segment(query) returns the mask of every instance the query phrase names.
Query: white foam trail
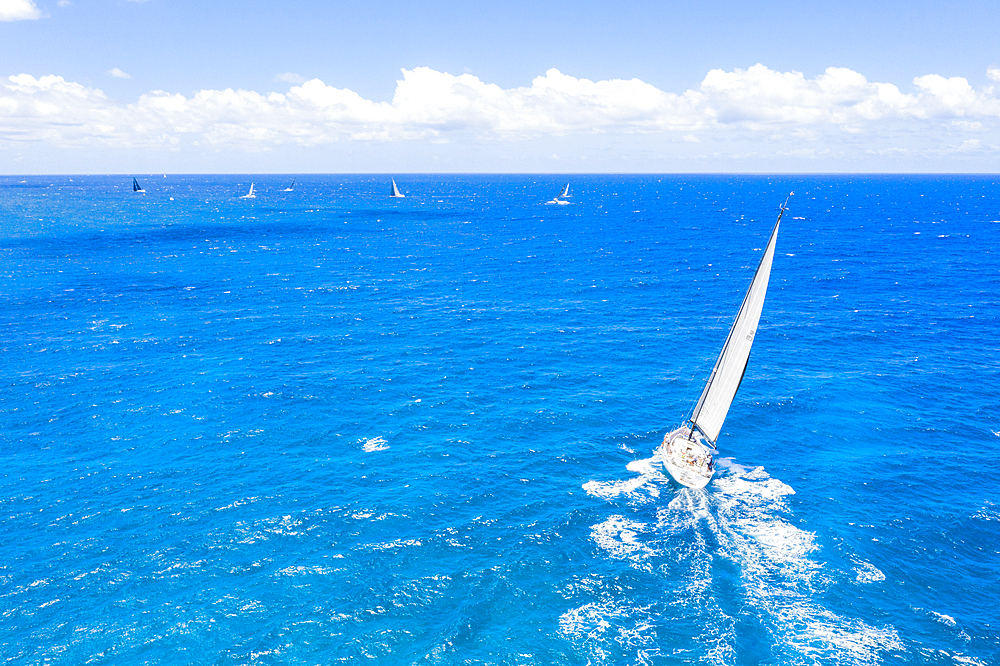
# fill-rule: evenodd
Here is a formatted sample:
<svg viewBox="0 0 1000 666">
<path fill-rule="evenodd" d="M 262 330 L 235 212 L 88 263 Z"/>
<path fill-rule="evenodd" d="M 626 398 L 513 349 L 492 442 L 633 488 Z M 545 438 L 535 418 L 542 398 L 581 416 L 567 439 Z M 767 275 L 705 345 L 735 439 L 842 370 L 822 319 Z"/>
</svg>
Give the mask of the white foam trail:
<svg viewBox="0 0 1000 666">
<path fill-rule="evenodd" d="M 631 607 L 625 604 L 608 601 L 588 604 L 564 613 L 559 620 L 561 633 L 589 646 L 590 659 L 587 664 L 617 663 L 622 652 L 626 653 L 635 664 L 648 665 L 660 652 L 649 630 L 655 621 L 647 607 Z"/>
<path fill-rule="evenodd" d="M 626 519 L 622 516 L 612 515 L 602 523 L 592 526 L 591 533 L 592 539 L 612 556 L 618 559 L 628 559 L 634 564 L 638 564 L 644 556 L 650 556 L 656 553 L 636 538 L 640 534 L 646 532 L 650 529 L 647 525 Z"/>
<path fill-rule="evenodd" d="M 589 481 L 583 485 L 583 489 L 592 496 L 609 499 L 623 495 L 634 501 L 649 502 L 659 497 L 661 482 L 665 482 L 666 478 L 657 467 L 658 458 L 655 454 L 652 458 L 633 461 L 628 464 L 627 469 L 641 475 L 632 479 L 610 482 Z"/>
<path fill-rule="evenodd" d="M 875 628 L 860 620 L 841 617 L 812 600 L 830 581 L 823 574 L 823 565 L 809 558 L 809 554 L 817 550 L 815 535 L 789 524 L 783 516 L 788 510 L 784 500 L 793 490 L 758 467 L 745 474 L 735 474 L 718 479 L 715 488 L 719 548 L 741 568 L 744 603 L 759 610 L 774 641 L 772 656 L 786 663 L 800 663 L 803 659 L 846 658 L 853 662 L 878 663 L 883 652 L 903 648 L 893 627 Z"/>
<path fill-rule="evenodd" d="M 682 623 L 702 628 L 702 635 L 693 638 L 689 656 L 715 664 L 735 664 L 739 645 L 734 614 L 760 626 L 770 644 L 769 653 L 776 663 L 798 664 L 830 662 L 879 664 L 885 652 L 903 649 L 894 627 L 874 627 L 861 620 L 838 615 L 814 600 L 832 581 L 823 564 L 811 558 L 819 550 L 813 534 L 788 522 L 786 498 L 795 491 L 760 467 L 748 471 L 726 459 L 719 460 L 719 473 L 707 490 L 679 489 L 657 469 L 657 456 L 628 465 L 639 476 L 626 480 L 583 484 L 586 491 L 626 509 L 625 515 L 615 514 L 591 528 L 592 539 L 611 557 L 642 571 L 662 574 L 669 615 L 649 617 L 647 638 L 655 637 L 657 625 Z M 632 631 L 639 631 L 643 609 L 631 606 L 628 599 L 587 604 L 567 612 L 561 621 L 562 629 L 600 664 L 609 639 L 626 619 Z M 884 580 L 885 575 L 870 563 L 855 559 L 857 580 L 869 584 Z M 657 508 L 655 525 L 647 519 L 649 505 L 664 492 L 671 500 Z M 634 645 L 656 645 L 634 638 Z"/>
<path fill-rule="evenodd" d="M 640 476 L 622 481 L 589 481 L 583 485 L 583 489 L 591 496 L 609 499 L 623 495 L 627 496 L 630 500 L 640 502 L 648 502 L 660 497 L 660 487 L 668 480 L 660 470 L 658 454 L 641 460 L 634 460 L 627 465 L 627 469 L 631 472 L 636 472 Z"/>
</svg>

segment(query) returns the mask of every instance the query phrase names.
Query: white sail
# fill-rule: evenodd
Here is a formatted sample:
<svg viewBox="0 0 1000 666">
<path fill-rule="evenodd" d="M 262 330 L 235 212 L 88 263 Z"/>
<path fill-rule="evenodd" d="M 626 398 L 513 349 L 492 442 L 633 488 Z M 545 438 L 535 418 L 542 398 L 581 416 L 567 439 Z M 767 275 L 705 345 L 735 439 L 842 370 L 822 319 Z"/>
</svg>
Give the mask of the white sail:
<svg viewBox="0 0 1000 666">
<path fill-rule="evenodd" d="M 247 199 L 256 198 L 256 196 L 254 192 L 254 183 L 251 183 L 251 185 L 249 191 L 246 195 L 245 195 L 240 198 Z"/>
<path fill-rule="evenodd" d="M 783 207 L 773 230 L 758 267 L 725 343 L 691 418 L 692 422 L 713 445 L 720 434 L 724 421 L 744 375 L 762 310 L 768 284 Z"/>
<path fill-rule="evenodd" d="M 398 198 L 406 198 L 399 190 L 393 178 L 392 180 L 392 192 L 391 197 Z"/>
<path fill-rule="evenodd" d="M 561 194 L 556 198 L 564 198 L 569 197 L 569 183 L 567 183 L 564 189 Z"/>
</svg>

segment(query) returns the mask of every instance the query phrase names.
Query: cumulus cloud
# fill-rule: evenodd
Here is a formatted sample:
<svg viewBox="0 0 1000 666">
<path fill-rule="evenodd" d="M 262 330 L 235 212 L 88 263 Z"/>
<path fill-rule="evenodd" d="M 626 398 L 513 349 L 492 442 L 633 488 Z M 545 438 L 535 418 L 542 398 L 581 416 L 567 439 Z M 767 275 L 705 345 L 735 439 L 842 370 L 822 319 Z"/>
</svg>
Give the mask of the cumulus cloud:
<svg viewBox="0 0 1000 666">
<path fill-rule="evenodd" d="M 109 76 L 113 78 L 126 79 L 132 79 L 131 75 L 128 74 L 117 67 L 111 69 L 104 72 Z"/>
<path fill-rule="evenodd" d="M 890 83 L 871 82 L 857 71 L 833 67 L 811 79 L 798 72 L 778 72 L 759 64 L 746 69 L 710 70 L 698 88 L 678 93 L 666 92 L 638 79 L 594 81 L 570 76 L 552 68 L 528 86 L 506 89 L 469 74 L 453 75 L 428 68 L 403 69 L 391 102 L 371 101 L 348 89 L 333 87 L 318 79 L 293 82 L 294 73 L 277 77 L 294 84 L 287 93 L 204 89 L 190 96 L 155 90 L 126 105 L 109 99 L 102 91 L 53 76 L 15 75 L 0 85 L 0 141 L 26 139 L 50 141 L 57 145 L 98 143 L 116 146 L 166 146 L 187 143 L 242 147 L 293 144 L 312 146 L 346 140 L 388 141 L 401 140 L 457 141 L 470 139 L 499 142 L 543 136 L 606 135 L 669 135 L 691 144 L 727 133 L 766 137 L 780 135 L 803 141 L 831 135 L 858 136 L 889 126 L 963 128 L 955 123 L 997 129 L 1000 117 L 1000 70 L 988 70 L 990 85 L 977 90 L 964 77 L 917 76 L 909 93 Z M 108 75 L 119 77 L 128 75 L 115 68 Z"/>
<path fill-rule="evenodd" d="M 32 0 L 0 0 L 0 21 L 35 20 L 41 18 L 42 14 L 38 8 Z"/>
</svg>

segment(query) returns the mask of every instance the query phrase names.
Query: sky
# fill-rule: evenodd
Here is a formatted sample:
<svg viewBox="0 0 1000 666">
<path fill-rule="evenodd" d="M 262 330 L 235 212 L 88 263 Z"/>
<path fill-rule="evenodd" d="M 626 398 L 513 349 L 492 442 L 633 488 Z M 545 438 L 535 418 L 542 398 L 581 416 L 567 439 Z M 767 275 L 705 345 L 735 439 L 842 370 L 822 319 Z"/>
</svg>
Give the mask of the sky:
<svg viewBox="0 0 1000 666">
<path fill-rule="evenodd" d="M 771 2 L 485 2 L 426 0 L 419 3 L 201 0 L 0 0 L 0 174 L 44 173 L 635 172 L 867 173 L 872 172 L 996 173 L 1000 155 L 1000 2 Z"/>
</svg>

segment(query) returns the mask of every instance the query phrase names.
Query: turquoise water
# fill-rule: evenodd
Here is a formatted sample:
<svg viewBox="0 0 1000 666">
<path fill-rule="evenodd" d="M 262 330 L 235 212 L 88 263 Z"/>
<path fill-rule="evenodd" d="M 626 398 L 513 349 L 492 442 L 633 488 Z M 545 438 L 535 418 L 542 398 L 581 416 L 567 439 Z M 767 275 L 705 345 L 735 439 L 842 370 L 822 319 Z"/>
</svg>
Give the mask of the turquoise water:
<svg viewBox="0 0 1000 666">
<path fill-rule="evenodd" d="M 4 365 L 0 404 L 0 652 L 4 664 L 325 664 L 329 663 L 546 664 L 1000 664 L 1000 307 L 1000 192 L 996 176 L 572 176 L 570 206 L 547 205 L 566 177 L 398 175 L 406 199 L 389 199 L 387 176 L 314 176 L 278 177 L 140 176 L 146 195 L 132 195 L 130 177 L 0 177 L 0 338 Z M 689 416 L 746 288 L 781 202 L 795 190 L 780 233 L 768 296 L 750 365 L 719 441 L 720 471 L 704 492 L 677 487 L 652 458 L 662 435 Z M 253 179 L 259 197 L 241 200 Z"/>
</svg>

